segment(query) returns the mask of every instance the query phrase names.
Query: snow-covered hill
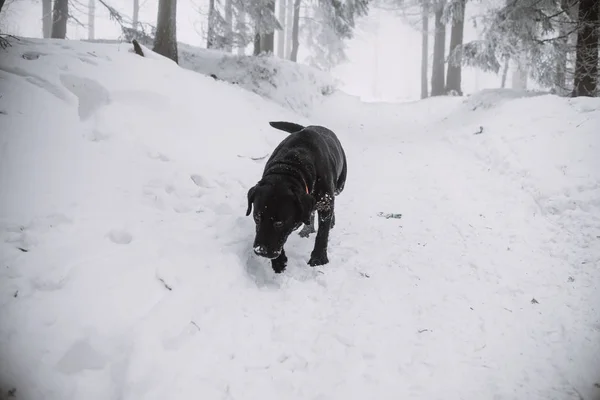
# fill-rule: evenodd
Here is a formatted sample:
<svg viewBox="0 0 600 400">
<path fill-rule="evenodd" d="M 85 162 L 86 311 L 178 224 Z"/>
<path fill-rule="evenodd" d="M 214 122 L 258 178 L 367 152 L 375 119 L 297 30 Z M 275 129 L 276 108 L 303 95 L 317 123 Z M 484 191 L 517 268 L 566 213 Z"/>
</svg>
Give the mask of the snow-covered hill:
<svg viewBox="0 0 600 400">
<path fill-rule="evenodd" d="M 366 104 L 339 92 L 323 98 L 306 117 L 243 88 L 189 71 L 155 55 L 143 59 L 119 45 L 23 39 L 0 56 L 0 398 L 9 394 L 20 400 L 167 399 L 595 399 L 600 381 L 600 160 L 600 99 L 572 99 L 499 91 L 482 92 L 468 98 L 438 98 L 407 104 Z M 335 229 L 331 233 L 328 265 L 312 269 L 306 265 L 314 241 L 293 235 L 287 243 L 288 268 L 281 276 L 272 273 L 268 262 L 251 254 L 254 224 L 245 214 L 247 189 L 259 179 L 266 156 L 285 134 L 268 127 L 271 119 L 324 124 L 336 130 L 348 154 L 349 172 L 346 188 L 337 201 Z"/>
</svg>

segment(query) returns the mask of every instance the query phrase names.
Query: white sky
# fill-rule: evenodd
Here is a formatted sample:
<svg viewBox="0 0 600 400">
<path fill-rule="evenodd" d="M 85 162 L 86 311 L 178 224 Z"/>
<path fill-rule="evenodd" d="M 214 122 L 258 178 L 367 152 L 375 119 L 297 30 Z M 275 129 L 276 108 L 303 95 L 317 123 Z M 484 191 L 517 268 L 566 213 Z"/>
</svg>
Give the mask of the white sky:
<svg viewBox="0 0 600 400">
<path fill-rule="evenodd" d="M 419 99 L 420 93 L 420 32 L 389 11 L 371 9 L 370 15 L 359 23 L 354 39 L 348 42 L 348 62 L 335 68 L 331 72 L 343 82 L 343 90 L 367 100 L 392 101 L 402 101 Z M 28 37 L 41 37 L 41 25 L 42 6 L 40 0 L 15 0 L 9 6 L 1 23 L 6 32 Z M 206 22 L 207 0 L 178 0 L 178 40 L 196 46 L 205 47 L 205 40 L 202 35 Z M 472 69 L 463 69 L 463 92 L 468 93 L 485 88 L 496 88 L 500 86 L 500 76 L 488 74 Z M 98 3 L 96 7 L 96 38 L 118 39 L 120 34 L 120 29 L 117 23 L 110 20 L 104 7 Z M 154 23 L 156 19 L 158 0 L 141 0 L 140 21 Z M 133 1 L 115 0 L 105 0 L 129 18 L 132 14 Z M 70 22 L 67 35 L 71 39 L 87 38 L 87 29 Z M 87 23 L 87 0 L 74 0 L 83 2 L 77 7 L 83 12 L 77 16 L 81 22 Z M 476 31 L 468 21 L 465 25 L 465 41 L 476 39 Z M 474 3 L 470 3 L 467 8 L 467 18 L 478 10 L 473 9 Z M 306 49 L 301 43 L 299 57 L 302 61 L 306 56 Z M 430 55 L 432 50 L 433 37 L 430 37 Z M 449 42 L 450 32 L 448 28 L 447 38 Z"/>
</svg>

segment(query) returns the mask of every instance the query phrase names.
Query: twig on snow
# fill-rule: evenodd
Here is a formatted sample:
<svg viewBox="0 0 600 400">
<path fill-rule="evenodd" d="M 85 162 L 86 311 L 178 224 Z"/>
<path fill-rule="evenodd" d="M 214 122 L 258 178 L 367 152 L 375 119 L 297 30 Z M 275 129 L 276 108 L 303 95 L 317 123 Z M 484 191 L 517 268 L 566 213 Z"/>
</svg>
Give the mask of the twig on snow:
<svg viewBox="0 0 600 400">
<path fill-rule="evenodd" d="M 172 287 L 168 284 L 167 284 L 163 278 L 159 277 L 157 277 L 160 282 L 164 285 L 164 287 L 170 291 L 172 290 Z"/>
<path fill-rule="evenodd" d="M 480 126 L 478 131 L 473 133 L 476 135 L 480 135 L 479 134 L 483 133 L 483 126 Z"/>
</svg>

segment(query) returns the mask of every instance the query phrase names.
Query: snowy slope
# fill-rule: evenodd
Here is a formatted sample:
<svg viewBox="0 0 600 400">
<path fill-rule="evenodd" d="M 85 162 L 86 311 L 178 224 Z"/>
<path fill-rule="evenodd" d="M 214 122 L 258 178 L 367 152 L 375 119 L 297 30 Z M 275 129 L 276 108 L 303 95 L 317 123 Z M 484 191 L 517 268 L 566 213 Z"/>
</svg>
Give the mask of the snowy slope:
<svg viewBox="0 0 600 400">
<path fill-rule="evenodd" d="M 406 104 L 366 104 L 337 92 L 316 107 L 308 119 L 236 85 L 215 81 L 156 56 L 141 59 L 121 46 L 73 42 L 25 40 L 0 57 L 0 237 L 0 388 L 5 392 L 15 388 L 17 399 L 441 399 L 593 399 L 600 376 L 599 265 L 600 205 L 597 199 L 600 101 L 483 92 L 467 99 L 441 98 Z M 314 269 L 306 265 L 313 242 L 292 235 L 286 248 L 290 262 L 284 274 L 274 276 L 267 262 L 252 255 L 253 223 L 245 214 L 247 189 L 259 179 L 265 157 L 285 134 L 268 127 L 268 121 L 278 119 L 326 124 L 337 131 L 347 151 L 350 171 L 346 189 L 338 199 L 336 225 L 330 240 L 330 264 Z M 383 218 L 387 214 L 402 214 L 401 218 Z"/>
</svg>

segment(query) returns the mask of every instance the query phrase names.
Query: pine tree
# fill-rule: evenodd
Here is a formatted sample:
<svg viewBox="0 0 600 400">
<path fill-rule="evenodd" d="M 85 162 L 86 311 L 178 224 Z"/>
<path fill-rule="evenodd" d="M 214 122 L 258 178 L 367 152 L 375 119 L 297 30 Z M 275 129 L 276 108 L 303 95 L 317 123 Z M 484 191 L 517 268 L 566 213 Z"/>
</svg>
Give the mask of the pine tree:
<svg viewBox="0 0 600 400">
<path fill-rule="evenodd" d="M 578 16 L 578 24 L 576 62 L 574 82 L 573 97 L 582 96 L 592 97 L 596 95 L 598 78 L 599 44 L 600 37 L 599 33 L 600 17 L 600 2 L 597 0 L 580 0 Z"/>
</svg>

